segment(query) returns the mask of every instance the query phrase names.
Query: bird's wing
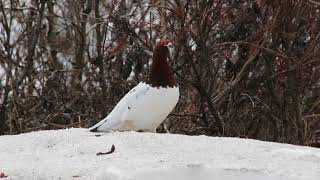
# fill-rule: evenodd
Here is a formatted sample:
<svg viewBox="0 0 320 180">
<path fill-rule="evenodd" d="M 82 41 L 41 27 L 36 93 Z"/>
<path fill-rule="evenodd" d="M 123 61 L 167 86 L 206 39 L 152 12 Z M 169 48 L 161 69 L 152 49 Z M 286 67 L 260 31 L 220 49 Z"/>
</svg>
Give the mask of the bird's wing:
<svg viewBox="0 0 320 180">
<path fill-rule="evenodd" d="M 139 83 L 139 84 L 127 93 L 119 102 L 108 116 L 102 120 L 97 124 L 89 129 L 91 131 L 104 131 L 113 130 L 113 128 L 121 124 L 124 120 L 128 119 L 132 111 L 133 110 L 134 110 L 136 105 L 141 104 L 139 101 L 142 101 L 147 92 L 150 90 L 150 86 L 149 86 L 144 83 Z"/>
</svg>

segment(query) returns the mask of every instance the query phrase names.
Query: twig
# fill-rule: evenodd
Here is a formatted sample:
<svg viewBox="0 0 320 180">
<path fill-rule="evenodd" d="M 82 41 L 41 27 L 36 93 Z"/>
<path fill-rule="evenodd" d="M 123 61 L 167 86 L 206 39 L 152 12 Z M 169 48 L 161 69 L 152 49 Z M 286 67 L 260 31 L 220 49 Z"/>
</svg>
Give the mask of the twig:
<svg viewBox="0 0 320 180">
<path fill-rule="evenodd" d="M 302 118 L 307 118 L 320 117 L 320 114 L 314 114 L 312 115 L 307 115 Z"/>
<path fill-rule="evenodd" d="M 1 172 L 0 173 L 0 178 L 7 178 L 8 176 Z"/>
<path fill-rule="evenodd" d="M 320 2 L 317 2 L 313 0 L 307 0 L 308 2 L 318 6 L 320 6 Z"/>
<path fill-rule="evenodd" d="M 105 155 L 113 153 L 115 151 L 115 147 L 113 144 L 110 150 L 111 151 L 105 152 L 99 152 L 96 154 L 97 156 L 101 155 Z"/>
</svg>

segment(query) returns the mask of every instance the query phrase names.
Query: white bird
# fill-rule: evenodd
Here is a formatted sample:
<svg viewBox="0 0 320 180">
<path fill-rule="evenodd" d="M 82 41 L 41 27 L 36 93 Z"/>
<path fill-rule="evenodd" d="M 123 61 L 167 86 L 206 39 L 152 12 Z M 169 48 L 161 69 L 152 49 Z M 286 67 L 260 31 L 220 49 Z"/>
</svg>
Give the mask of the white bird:
<svg viewBox="0 0 320 180">
<path fill-rule="evenodd" d="M 104 131 L 106 132 L 111 131 L 129 131 L 127 130 L 140 131 L 155 132 L 157 127 L 161 124 L 173 109 L 177 103 L 179 98 L 179 88 L 175 80 L 167 59 L 169 55 L 169 51 L 168 47 L 173 46 L 169 40 L 160 40 L 156 45 L 153 51 L 153 55 L 151 68 L 148 81 L 146 82 L 141 82 L 124 96 L 114 108 L 108 116 L 89 129 L 91 132 Z"/>
</svg>

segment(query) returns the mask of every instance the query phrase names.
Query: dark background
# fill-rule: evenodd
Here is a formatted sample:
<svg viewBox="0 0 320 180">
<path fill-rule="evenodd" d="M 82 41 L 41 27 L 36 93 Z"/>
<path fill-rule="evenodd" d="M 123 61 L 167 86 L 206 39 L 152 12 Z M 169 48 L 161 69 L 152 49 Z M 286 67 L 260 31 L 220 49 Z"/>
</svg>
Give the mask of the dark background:
<svg viewBox="0 0 320 180">
<path fill-rule="evenodd" d="M 28 3 L 16 0 L 0 0 L 0 134 L 13 134 L 45 129 L 55 129 L 73 127 L 89 127 L 107 115 L 118 101 L 133 87 L 139 82 L 147 78 L 152 48 L 158 38 L 170 38 L 175 45 L 171 58 L 176 77 L 180 85 L 181 97 L 175 109 L 163 124 L 158 128 L 158 132 L 178 133 L 191 135 L 230 136 L 306 145 L 316 143 L 320 136 L 320 3 L 314 0 L 258 0 L 254 1 L 232 0 L 174 0 L 170 1 L 150 0 L 136 0 L 132 1 L 118 0 L 33 0 Z"/>
</svg>

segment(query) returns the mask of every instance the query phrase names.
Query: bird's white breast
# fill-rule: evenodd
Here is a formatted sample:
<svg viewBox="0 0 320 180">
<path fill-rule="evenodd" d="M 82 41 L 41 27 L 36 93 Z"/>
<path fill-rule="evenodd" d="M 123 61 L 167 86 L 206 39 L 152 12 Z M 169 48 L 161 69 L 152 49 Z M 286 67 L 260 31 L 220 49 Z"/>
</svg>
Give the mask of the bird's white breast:
<svg viewBox="0 0 320 180">
<path fill-rule="evenodd" d="M 105 119 L 109 123 L 104 123 L 98 129 L 102 131 L 109 130 L 119 131 L 128 130 L 135 130 L 154 131 L 165 119 L 175 106 L 177 104 L 179 97 L 179 87 L 166 87 L 168 88 L 160 87 L 152 87 L 144 82 L 140 83 L 123 97 L 113 110 Z"/>
</svg>

